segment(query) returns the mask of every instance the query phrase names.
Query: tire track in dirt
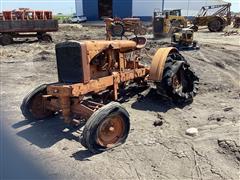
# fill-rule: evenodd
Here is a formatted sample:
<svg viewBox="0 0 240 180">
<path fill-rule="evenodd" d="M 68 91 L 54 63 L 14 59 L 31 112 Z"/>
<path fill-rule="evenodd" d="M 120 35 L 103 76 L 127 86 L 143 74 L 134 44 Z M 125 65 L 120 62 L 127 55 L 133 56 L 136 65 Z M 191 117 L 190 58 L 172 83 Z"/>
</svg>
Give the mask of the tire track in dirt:
<svg viewBox="0 0 240 180">
<path fill-rule="evenodd" d="M 226 58 L 229 62 L 229 54 L 224 53 L 224 56 L 223 53 L 219 50 L 221 49 L 215 50 L 214 51 L 216 52 L 210 52 L 211 54 L 209 54 L 209 50 L 210 49 L 205 48 L 201 48 L 201 50 L 194 54 L 186 53 L 184 53 L 186 56 L 192 58 L 190 59 L 198 60 L 198 62 L 203 66 L 200 66 L 200 68 L 204 67 L 215 71 L 225 76 L 226 77 L 230 78 L 231 82 L 232 80 L 232 86 L 233 84 L 235 88 L 239 88 L 240 86 L 239 80 L 238 80 L 240 76 L 239 71 L 237 71 L 234 67 L 229 65 L 226 68 L 225 65 L 221 65 L 224 67 L 219 67 L 219 66 L 215 64 L 218 63 L 220 58 L 221 59 Z M 215 55 L 213 57 L 212 53 L 213 54 Z M 222 63 L 221 61 L 220 63 Z M 206 65 L 207 63 L 207 67 Z M 237 66 L 236 68 L 238 68 Z"/>
</svg>

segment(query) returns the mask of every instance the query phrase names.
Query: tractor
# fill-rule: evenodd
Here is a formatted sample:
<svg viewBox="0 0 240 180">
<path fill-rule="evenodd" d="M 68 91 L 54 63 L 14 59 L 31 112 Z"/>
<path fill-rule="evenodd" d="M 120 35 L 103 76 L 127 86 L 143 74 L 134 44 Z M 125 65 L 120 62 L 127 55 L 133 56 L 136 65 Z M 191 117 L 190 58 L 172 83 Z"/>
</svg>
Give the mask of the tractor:
<svg viewBox="0 0 240 180">
<path fill-rule="evenodd" d="M 179 29 L 174 33 L 173 34 L 171 38 L 171 44 L 174 48 L 175 47 L 180 50 L 184 50 L 199 49 L 199 46 L 197 45 L 197 41 L 193 40 L 194 35 L 193 37 L 194 31 L 192 29 L 188 28 L 182 28 L 184 29 Z"/>
<path fill-rule="evenodd" d="M 142 84 L 155 84 L 158 93 L 163 94 L 174 100 L 181 102 L 191 101 L 197 92 L 198 79 L 194 72 L 190 70 L 190 66 L 184 57 L 180 54 L 176 48 L 170 47 L 158 49 L 156 53 L 153 57 L 150 65 L 145 65 L 141 64 L 141 50 L 145 47 L 147 40 L 143 37 L 135 37 L 128 40 L 103 40 L 69 41 L 56 44 L 56 56 L 58 75 L 58 82 L 41 85 L 32 91 L 24 98 L 21 106 L 21 110 L 26 119 L 35 121 L 52 117 L 58 114 L 63 118 L 65 123 L 76 125 L 85 124 L 84 128 L 80 137 L 80 143 L 89 150 L 94 153 L 99 153 L 105 151 L 123 143 L 126 141 L 130 127 L 130 120 L 129 113 L 118 101 L 120 97 L 120 91 L 124 90 L 131 84 L 136 84 L 137 89 Z"/>
<path fill-rule="evenodd" d="M 144 35 L 147 33 L 147 29 L 143 24 L 140 19 L 141 18 L 125 18 L 121 19 L 121 18 L 116 17 L 114 18 L 105 18 L 104 21 L 106 25 L 107 39 L 108 40 L 109 40 L 113 37 L 121 37 L 125 36 L 125 33 L 128 32 L 132 33 L 135 35 Z"/>
</svg>

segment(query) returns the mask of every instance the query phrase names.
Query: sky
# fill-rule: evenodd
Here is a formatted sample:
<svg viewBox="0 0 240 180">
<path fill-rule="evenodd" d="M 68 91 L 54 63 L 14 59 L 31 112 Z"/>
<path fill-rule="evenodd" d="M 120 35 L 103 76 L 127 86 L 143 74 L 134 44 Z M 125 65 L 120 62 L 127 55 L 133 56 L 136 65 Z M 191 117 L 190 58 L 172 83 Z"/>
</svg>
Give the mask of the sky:
<svg viewBox="0 0 240 180">
<path fill-rule="evenodd" d="M 20 7 L 29 8 L 36 10 L 50 10 L 54 12 L 54 14 L 61 13 L 66 14 L 70 14 L 75 13 L 75 0 L 0 0 L 0 11 L 5 10 L 9 10 L 16 9 Z M 240 0 L 224 0 L 227 2 L 231 2 L 232 4 L 231 10 L 235 12 L 240 12 Z M 166 1 L 168 0 L 164 0 Z"/>
</svg>

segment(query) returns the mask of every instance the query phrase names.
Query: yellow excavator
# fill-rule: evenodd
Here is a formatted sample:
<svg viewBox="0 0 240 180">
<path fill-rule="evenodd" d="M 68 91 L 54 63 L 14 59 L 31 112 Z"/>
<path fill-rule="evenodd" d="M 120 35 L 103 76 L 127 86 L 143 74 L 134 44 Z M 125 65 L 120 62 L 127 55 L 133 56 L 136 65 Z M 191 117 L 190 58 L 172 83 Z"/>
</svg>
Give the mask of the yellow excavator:
<svg viewBox="0 0 240 180">
<path fill-rule="evenodd" d="M 155 9 L 154 11 L 153 22 L 153 32 L 154 38 L 156 38 L 171 35 L 175 28 L 186 28 L 187 26 L 187 19 L 183 16 L 181 14 L 181 9 L 169 10 L 160 11 L 159 9 Z"/>
</svg>

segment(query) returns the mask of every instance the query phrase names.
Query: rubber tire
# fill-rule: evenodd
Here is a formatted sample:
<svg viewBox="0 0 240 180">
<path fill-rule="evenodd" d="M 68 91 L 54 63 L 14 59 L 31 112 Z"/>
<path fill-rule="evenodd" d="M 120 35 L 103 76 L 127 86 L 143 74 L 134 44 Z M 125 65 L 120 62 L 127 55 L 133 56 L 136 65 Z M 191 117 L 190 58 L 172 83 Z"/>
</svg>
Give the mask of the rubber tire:
<svg viewBox="0 0 240 180">
<path fill-rule="evenodd" d="M 197 47 L 198 41 L 194 40 L 193 39 L 192 45 L 193 47 Z"/>
<path fill-rule="evenodd" d="M 0 44 L 4 46 L 7 45 L 9 45 L 13 43 L 13 37 L 9 34 L 3 34 L 1 35 L 0 36 Z"/>
<path fill-rule="evenodd" d="M 100 153 L 106 151 L 122 144 L 125 142 L 128 136 L 130 128 L 130 120 L 129 115 L 125 108 L 122 107 L 119 103 L 115 102 L 112 102 L 108 104 L 99 109 L 95 112 L 92 115 L 87 121 L 87 122 L 84 128 L 83 132 L 80 137 L 80 143 L 87 149 L 93 153 Z M 125 131 L 122 138 L 112 147 L 110 148 L 103 147 L 96 142 L 97 130 L 98 126 L 110 115 L 114 113 L 118 113 L 122 116 L 125 123 Z"/>
<path fill-rule="evenodd" d="M 197 32 L 199 28 L 197 27 L 199 26 L 193 26 L 192 28 L 194 32 Z"/>
<path fill-rule="evenodd" d="M 121 37 L 125 34 L 124 23 L 120 22 L 114 22 L 112 26 L 111 27 L 111 32 L 112 36 L 119 37 Z M 117 27 L 122 29 L 121 30 L 120 33 L 116 33 L 115 29 L 113 29 Z"/>
<path fill-rule="evenodd" d="M 52 42 L 52 37 L 48 34 L 43 34 L 41 38 L 41 41 L 46 42 L 50 42 L 48 43 Z"/>
<path fill-rule="evenodd" d="M 167 58 L 167 59 L 163 73 L 163 77 L 161 82 L 157 82 L 156 84 L 159 94 L 166 96 L 172 99 L 174 102 L 181 103 L 192 101 L 193 97 L 197 94 L 198 89 L 198 85 L 199 79 L 192 70 L 191 70 L 189 65 L 185 59 L 181 54 L 177 53 L 171 53 Z M 173 87 L 172 77 L 180 71 L 182 72 L 183 76 L 180 77 L 184 78 L 187 82 L 187 84 L 183 85 L 182 84 L 183 88 L 181 91 L 177 91 L 177 93 Z M 177 67 L 176 64 L 181 64 Z M 175 62 L 179 61 L 178 62 L 178 63 Z M 185 90 L 188 89 L 188 91 Z"/>
<path fill-rule="evenodd" d="M 210 32 L 220 32 L 224 29 L 223 24 L 223 22 L 219 19 L 215 19 L 211 21 L 208 23 L 208 28 Z M 212 25 L 216 20 L 220 25 L 218 28 L 214 29 L 211 27 L 211 23 Z"/>
<path fill-rule="evenodd" d="M 47 86 L 48 85 L 45 84 L 41 85 L 36 88 L 32 91 L 27 94 L 23 100 L 21 105 L 20 108 L 22 112 L 22 113 L 26 119 L 34 121 L 38 121 L 37 120 L 49 118 L 54 116 L 54 112 L 48 111 L 47 112 L 46 116 L 40 118 L 38 117 L 34 117 L 34 116 L 30 110 L 30 108 L 33 98 L 35 98 L 38 94 L 42 93 L 46 93 L 46 90 Z"/>
</svg>

